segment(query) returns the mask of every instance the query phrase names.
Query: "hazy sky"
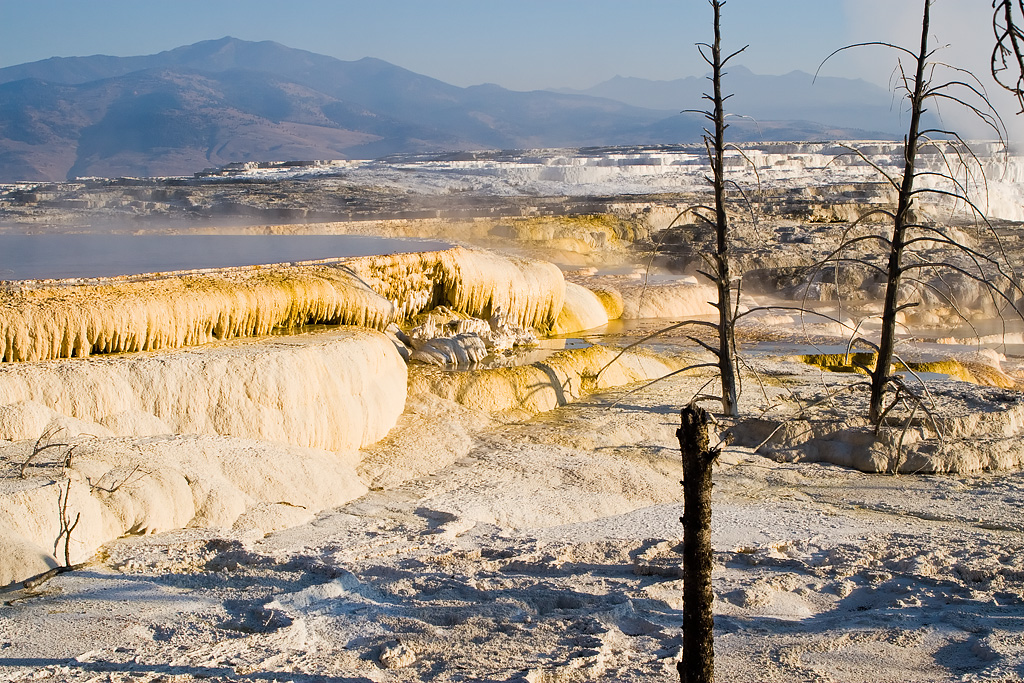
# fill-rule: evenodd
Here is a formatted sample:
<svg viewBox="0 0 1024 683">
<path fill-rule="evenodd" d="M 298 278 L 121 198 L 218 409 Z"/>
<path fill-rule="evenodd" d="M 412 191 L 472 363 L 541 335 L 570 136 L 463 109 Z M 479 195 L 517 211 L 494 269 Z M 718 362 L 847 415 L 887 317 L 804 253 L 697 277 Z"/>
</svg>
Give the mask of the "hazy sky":
<svg viewBox="0 0 1024 683">
<path fill-rule="evenodd" d="M 700 74 L 706 71 L 692 44 L 708 38 L 711 12 L 707 0 L 0 0 L 0 67 L 55 56 L 148 54 L 207 39 L 229 35 L 247 40 L 273 40 L 294 47 L 351 60 L 370 55 L 460 86 L 491 82 L 517 90 L 566 86 L 580 89 L 617 75 L 667 79 Z M 889 31 L 894 13 L 916 16 L 920 13 L 920 0 L 727 0 L 724 27 L 727 44 L 738 47 L 751 44 L 741 61 L 758 73 L 780 74 L 794 69 L 813 71 L 830 50 L 850 41 L 873 39 Z M 982 35 L 939 36 L 944 40 L 986 40 L 990 0 L 938 0 L 939 31 L 944 23 L 961 33 L 980 33 Z M 977 14 L 979 31 L 963 32 L 963 21 L 942 22 L 942 14 Z M 849 58 L 829 67 L 837 75 L 858 75 L 857 64 Z"/>
<path fill-rule="evenodd" d="M 150 54 L 186 44 L 228 35 L 247 40 L 268 40 L 348 60 L 372 56 L 462 87 L 487 82 L 518 90 L 558 87 L 586 88 L 616 75 L 668 80 L 707 72 L 693 45 L 709 38 L 711 10 L 707 0 L 0 0 L 0 67 L 55 56 Z M 922 0 L 728 0 L 723 14 L 726 47 L 751 46 L 738 61 L 760 74 L 781 74 L 797 69 L 813 72 L 824 57 L 846 43 L 884 39 L 916 46 Z M 991 40 L 991 0 L 937 0 L 933 9 L 936 40 L 954 45 L 945 55 L 985 75 Z M 827 75 L 860 77 L 885 85 L 892 68 L 891 56 L 876 48 L 841 56 L 825 66 Z M 1013 118 L 1012 103 L 1006 103 L 1007 118 Z"/>
</svg>

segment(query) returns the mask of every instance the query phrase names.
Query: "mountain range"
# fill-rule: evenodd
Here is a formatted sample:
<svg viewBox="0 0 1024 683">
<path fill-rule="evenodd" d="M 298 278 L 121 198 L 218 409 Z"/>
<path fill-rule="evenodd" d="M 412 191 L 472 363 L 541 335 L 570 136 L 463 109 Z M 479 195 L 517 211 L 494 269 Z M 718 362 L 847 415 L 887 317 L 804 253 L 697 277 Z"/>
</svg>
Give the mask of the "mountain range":
<svg viewBox="0 0 1024 683">
<path fill-rule="evenodd" d="M 728 69 L 723 79 L 727 92 L 732 94 L 727 103 L 728 111 L 760 121 L 768 122 L 797 119 L 824 123 L 839 128 L 869 128 L 901 136 L 909 121 L 903 117 L 899 101 L 894 101 L 891 93 L 865 80 L 811 75 L 800 70 L 779 76 L 759 75 L 742 66 L 733 66 Z M 700 103 L 704 92 L 708 92 L 710 85 L 706 77 L 690 77 L 667 81 L 661 81 L 618 76 L 585 90 L 560 89 L 555 92 L 607 98 L 651 109 L 675 109 L 682 103 Z M 688 104 L 688 108 L 705 108 Z"/>
<path fill-rule="evenodd" d="M 480 149 L 511 149 L 693 142 L 699 139 L 705 122 L 702 115 L 678 112 L 704 106 L 699 97 L 707 82 L 699 77 L 663 82 L 616 78 L 585 91 L 512 91 L 490 84 L 461 88 L 373 58 L 345 61 L 269 42 L 249 42 L 228 37 L 138 57 L 93 56 L 49 59 L 0 69 L 0 181 L 33 180 L 57 181 L 79 177 L 182 175 L 232 162 L 313 159 L 374 158 L 391 154 Z M 734 140 L 805 140 L 898 137 L 898 112 L 891 111 L 889 92 L 861 81 L 831 78 L 810 86 L 810 75 L 759 76 L 739 67 L 729 76 L 739 104 L 749 103 L 751 119 L 736 119 L 730 132 Z"/>
</svg>

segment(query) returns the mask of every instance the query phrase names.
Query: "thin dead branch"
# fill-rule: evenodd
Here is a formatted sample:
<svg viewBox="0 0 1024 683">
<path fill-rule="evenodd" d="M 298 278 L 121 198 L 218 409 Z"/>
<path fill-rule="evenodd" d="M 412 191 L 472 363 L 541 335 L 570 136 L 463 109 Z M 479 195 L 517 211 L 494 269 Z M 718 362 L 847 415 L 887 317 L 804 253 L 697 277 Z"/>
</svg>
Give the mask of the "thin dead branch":
<svg viewBox="0 0 1024 683">
<path fill-rule="evenodd" d="M 60 526 L 59 533 L 54 542 L 54 555 L 57 556 L 61 542 L 63 542 L 64 567 L 71 567 L 70 546 L 73 531 L 79 524 L 81 517 L 81 513 L 76 513 L 74 520 L 70 519 L 68 508 L 72 480 L 68 479 L 66 485 L 63 489 L 58 483 L 58 519 Z"/>
</svg>

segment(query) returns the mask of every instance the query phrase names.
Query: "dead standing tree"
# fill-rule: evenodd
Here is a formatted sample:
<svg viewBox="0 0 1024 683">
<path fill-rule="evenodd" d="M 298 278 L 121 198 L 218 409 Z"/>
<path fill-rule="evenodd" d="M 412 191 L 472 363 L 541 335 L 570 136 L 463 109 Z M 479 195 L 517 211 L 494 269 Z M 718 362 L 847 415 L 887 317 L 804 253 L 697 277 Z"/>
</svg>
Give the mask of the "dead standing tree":
<svg viewBox="0 0 1024 683">
<path fill-rule="evenodd" d="M 730 264 L 733 239 L 726 206 L 726 183 L 724 172 L 726 117 L 724 102 L 729 96 L 722 95 L 722 79 L 724 68 L 731 59 L 744 51 L 745 47 L 723 58 L 721 48 L 721 11 L 725 0 L 710 0 L 714 13 L 714 44 L 699 44 L 698 48 L 702 56 L 712 68 L 713 95 L 704 97 L 712 102 L 713 111 L 703 113 L 714 124 L 714 134 L 705 129 L 705 142 L 711 167 L 715 201 L 713 222 L 716 235 L 716 251 L 712 260 L 713 272 L 703 274 L 714 282 L 718 291 L 718 300 L 715 305 L 719 314 L 717 349 L 710 349 L 717 357 L 722 390 L 721 401 L 724 415 L 738 416 L 738 400 L 735 325 L 737 311 L 734 305 L 734 289 L 738 290 L 738 284 L 733 281 Z M 704 221 L 712 222 L 698 211 L 693 212 Z M 735 299 L 740 298 L 737 290 Z"/>
<path fill-rule="evenodd" d="M 666 231 L 671 230 L 684 215 L 691 215 L 714 232 L 713 253 L 698 252 L 706 267 L 696 271 L 716 286 L 718 301 L 711 303 L 718 313 L 718 322 L 691 319 L 672 324 L 626 346 L 604 367 L 607 368 L 626 352 L 657 337 L 685 327 L 699 327 L 711 330 L 716 338 L 711 343 L 693 334 L 686 338 L 714 355 L 714 362 L 703 362 L 676 370 L 661 380 L 696 369 L 711 368 L 718 370 L 721 392 L 718 396 L 700 392 L 692 398 L 693 402 L 713 400 L 721 403 L 723 415 L 738 418 L 741 381 L 735 332 L 736 322 L 741 315 L 739 308 L 742 279 L 732 273 L 732 264 L 735 240 L 728 211 L 727 187 L 731 184 L 738 188 L 737 184 L 725 178 L 725 159 L 727 150 L 732 149 L 743 155 L 741 150 L 726 142 L 727 118 L 724 103 L 733 95 L 723 95 L 722 81 L 727 63 L 746 50 L 746 46 L 724 57 L 721 50 L 721 12 L 726 0 L 708 0 L 714 11 L 714 43 L 697 43 L 700 54 L 712 69 L 712 92 L 702 96 L 712 104 L 711 110 L 686 110 L 682 113 L 701 113 L 712 125 L 714 131 L 704 128 L 704 141 L 711 172 L 708 180 L 713 189 L 714 205 L 693 205 L 680 212 Z"/>
<path fill-rule="evenodd" d="M 738 416 L 738 374 L 735 329 L 739 296 L 739 279 L 734 279 L 731 269 L 733 237 L 727 209 L 725 166 L 725 153 L 728 146 L 724 137 L 728 127 L 724 103 L 732 95 L 723 95 L 722 80 L 727 63 L 745 50 L 746 46 L 723 58 L 721 46 L 721 12 L 726 0 L 709 0 L 714 12 L 714 43 L 698 43 L 699 53 L 712 69 L 712 93 L 703 95 L 712 105 L 711 111 L 700 111 L 712 124 L 714 132 L 705 128 L 704 141 L 712 173 L 710 179 L 714 195 L 714 207 L 699 206 L 690 208 L 691 214 L 715 229 L 715 253 L 705 258 L 711 268 L 698 272 L 716 285 L 718 298 L 714 306 L 718 312 L 718 323 L 703 323 L 714 328 L 717 335 L 717 347 L 696 338 L 690 338 L 715 356 L 721 384 L 721 402 L 723 414 L 732 417 Z"/>
<path fill-rule="evenodd" d="M 887 281 L 877 362 L 871 377 L 871 395 L 869 407 L 869 418 L 874 425 L 882 420 L 884 395 L 887 384 L 891 381 L 889 371 L 893 355 L 897 315 L 901 308 L 898 297 L 904 266 L 904 252 L 907 247 L 907 234 L 911 221 L 911 209 L 915 195 L 916 162 L 921 143 L 921 122 L 928 86 L 926 71 L 931 54 L 928 48 L 928 38 L 930 18 L 930 0 L 925 0 L 920 51 L 916 57 L 916 70 L 912 83 L 904 82 L 910 102 L 911 114 L 910 126 L 904 149 L 904 170 L 899 190 L 896 213 L 892 216 L 894 223 L 887 268 Z"/>
<path fill-rule="evenodd" d="M 898 83 L 909 105 L 910 123 L 904 146 L 902 175 L 891 175 L 855 148 L 852 152 L 881 173 L 897 195 L 896 210 L 878 209 L 868 215 L 882 214 L 892 221 L 892 233 L 854 235 L 866 215 L 850 226 L 837 249 L 820 264 L 854 264 L 877 272 L 886 282 L 878 345 L 857 337 L 851 343 L 871 346 L 876 352 L 875 368 L 870 368 L 869 420 L 879 426 L 889 412 L 904 399 L 914 404 L 914 410 L 925 407 L 920 399 L 892 369 L 900 315 L 921 302 L 907 300 L 908 292 L 925 293 L 950 305 L 965 322 L 970 322 L 958 307 L 951 287 L 942 279 L 950 274 L 983 285 L 998 306 L 1016 308 L 1007 292 L 1020 290 L 999 247 L 992 255 L 960 242 L 946 228 L 918 221 L 916 208 L 923 195 L 960 203 L 984 223 L 984 214 L 971 198 L 972 176 L 980 172 L 981 164 L 971 149 L 955 131 L 922 127 L 922 118 L 929 104 L 943 102 L 966 108 L 1003 138 L 1000 120 L 979 82 L 969 73 L 934 60 L 935 50 L 929 47 L 930 11 L 933 0 L 925 0 L 920 45 L 917 52 L 889 43 L 871 42 L 848 46 L 836 51 L 824 61 L 845 50 L 867 46 L 882 46 L 899 52 Z M 873 243 L 884 245 L 884 267 L 859 256 L 846 256 L 853 247 Z M 922 151 L 929 148 L 940 157 L 939 165 L 926 166 L 921 163 Z M 937 244 L 949 254 L 938 261 L 924 250 Z M 954 74 L 937 81 L 936 74 L 940 70 Z M 913 68 L 906 69 L 902 59 L 908 59 Z"/>
<path fill-rule="evenodd" d="M 681 426 L 677 433 L 683 462 L 684 514 L 681 520 L 684 527 L 683 560 L 684 597 L 683 616 L 683 647 L 677 669 L 681 683 L 712 683 L 714 678 L 714 656 L 711 524 L 712 468 L 719 452 L 709 446 L 710 415 L 692 402 L 681 413 Z M 733 239 L 726 207 L 726 182 L 724 173 L 726 117 L 721 83 L 725 65 L 746 47 L 723 58 L 721 47 L 721 12 L 726 0 L 709 0 L 714 12 L 714 42 L 697 44 L 700 54 L 711 67 L 712 94 L 703 96 L 712 103 L 713 110 L 702 112 L 715 128 L 713 133 L 705 128 L 705 143 L 711 168 L 715 207 L 695 207 L 692 211 L 699 219 L 715 227 L 716 251 L 709 259 L 710 271 L 700 273 L 716 284 L 718 296 L 716 305 L 719 315 L 718 324 L 702 323 L 715 328 L 718 338 L 717 348 L 695 337 L 690 338 L 715 355 L 721 383 L 721 402 L 723 413 L 732 417 L 738 416 L 738 374 L 735 335 L 739 282 L 733 279 L 730 266 Z M 713 212 L 713 220 L 705 214 Z"/>
</svg>

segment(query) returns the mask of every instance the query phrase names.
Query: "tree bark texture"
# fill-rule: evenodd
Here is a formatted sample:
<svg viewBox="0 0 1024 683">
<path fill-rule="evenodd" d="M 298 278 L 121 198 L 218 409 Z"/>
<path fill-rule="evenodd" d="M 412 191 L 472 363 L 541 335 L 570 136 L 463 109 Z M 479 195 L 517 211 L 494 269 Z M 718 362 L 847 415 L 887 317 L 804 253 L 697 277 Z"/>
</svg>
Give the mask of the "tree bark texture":
<svg viewBox="0 0 1024 683">
<path fill-rule="evenodd" d="M 718 453 L 709 448 L 709 413 L 694 404 L 681 410 L 681 426 L 677 432 L 682 455 L 684 498 L 684 514 L 681 520 L 684 526 L 683 577 L 684 589 L 682 657 L 677 667 L 681 683 L 712 683 L 714 678 L 713 614 L 711 522 L 712 467 Z"/>
<path fill-rule="evenodd" d="M 914 185 L 916 177 L 916 159 L 921 143 L 921 121 L 928 90 L 927 70 L 929 57 L 928 40 L 930 20 L 930 0 L 925 0 L 920 49 L 912 82 L 908 84 L 911 113 L 910 128 L 905 142 L 904 169 L 898 200 L 887 268 L 887 284 L 876 367 L 871 374 L 871 389 L 869 411 L 869 419 L 874 424 L 879 424 L 884 413 L 884 397 L 894 353 L 898 313 L 904 308 L 899 303 L 899 292 L 904 270 L 904 252 L 908 229 L 912 222 L 910 217 L 915 194 Z"/>
<path fill-rule="evenodd" d="M 721 379 L 723 414 L 730 416 L 738 416 L 738 394 L 735 364 L 735 323 L 732 296 L 731 252 L 732 242 L 731 228 L 726 210 L 726 184 L 724 172 L 724 159 L 726 146 L 725 133 L 727 128 L 723 94 L 721 84 L 724 66 L 721 48 L 721 8 L 724 3 L 719 0 L 713 0 L 714 18 L 714 41 L 712 45 L 712 75 L 713 93 L 710 98 L 713 104 L 714 139 L 711 149 L 711 163 L 715 201 L 715 220 L 717 241 L 715 257 L 719 320 L 718 330 L 719 336 L 718 362 Z"/>
</svg>

